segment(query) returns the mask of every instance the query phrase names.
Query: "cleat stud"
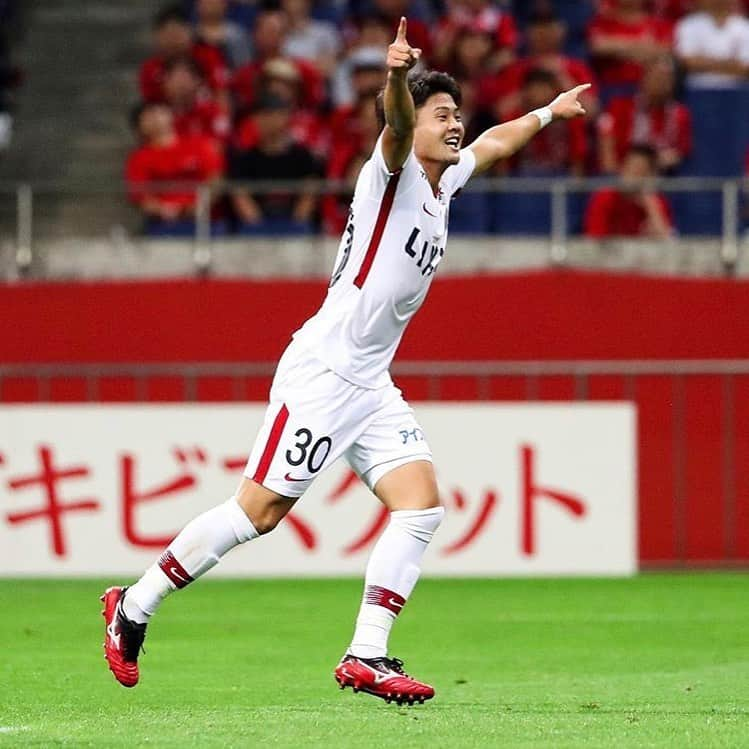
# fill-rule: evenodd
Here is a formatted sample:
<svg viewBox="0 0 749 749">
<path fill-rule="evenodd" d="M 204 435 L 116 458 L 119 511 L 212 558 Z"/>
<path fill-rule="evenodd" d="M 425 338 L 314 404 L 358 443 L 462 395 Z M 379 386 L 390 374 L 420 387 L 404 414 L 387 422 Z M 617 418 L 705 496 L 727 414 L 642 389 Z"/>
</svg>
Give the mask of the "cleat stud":
<svg viewBox="0 0 749 749">
<path fill-rule="evenodd" d="M 358 693 L 359 691 L 360 690 L 356 687 L 352 687 L 354 693 Z"/>
<path fill-rule="evenodd" d="M 105 596 L 103 595 L 102 594 L 99 598 L 100 601 L 103 602 L 104 602 L 104 600 Z"/>
</svg>

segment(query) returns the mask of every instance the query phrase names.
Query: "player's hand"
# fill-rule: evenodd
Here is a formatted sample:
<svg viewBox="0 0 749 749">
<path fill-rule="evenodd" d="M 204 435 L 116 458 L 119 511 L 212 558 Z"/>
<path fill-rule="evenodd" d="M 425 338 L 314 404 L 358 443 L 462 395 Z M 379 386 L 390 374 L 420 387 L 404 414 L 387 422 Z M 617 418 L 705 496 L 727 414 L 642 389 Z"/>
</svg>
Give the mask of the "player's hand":
<svg viewBox="0 0 749 749">
<path fill-rule="evenodd" d="M 405 75 L 417 62 L 422 54 L 422 50 L 418 48 L 412 48 L 408 43 L 406 38 L 407 22 L 405 17 L 401 17 L 396 37 L 393 43 L 389 46 L 387 55 L 386 64 L 389 71 Z"/>
<path fill-rule="evenodd" d="M 575 87 L 558 95 L 549 106 L 552 112 L 554 119 L 568 119 L 587 114 L 578 97 L 590 88 L 592 84 L 586 83 Z"/>
</svg>

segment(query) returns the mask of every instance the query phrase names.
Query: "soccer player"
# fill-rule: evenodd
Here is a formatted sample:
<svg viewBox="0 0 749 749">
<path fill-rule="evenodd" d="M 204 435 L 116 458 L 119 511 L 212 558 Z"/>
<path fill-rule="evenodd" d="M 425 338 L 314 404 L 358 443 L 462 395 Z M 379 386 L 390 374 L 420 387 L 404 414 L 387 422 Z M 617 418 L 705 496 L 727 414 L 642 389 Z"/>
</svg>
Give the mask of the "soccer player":
<svg viewBox="0 0 749 749">
<path fill-rule="evenodd" d="M 228 550 L 274 529 L 325 466 L 342 456 L 391 513 L 389 523 L 376 544 L 367 565 L 364 592 L 352 641 L 333 674 L 338 683 L 399 704 L 421 702 L 434 696 L 434 688 L 405 674 L 401 660 L 388 656 L 388 635 L 419 578 L 421 559 L 443 516 L 429 447 L 411 409 L 387 372 L 406 326 L 423 301 L 445 249 L 450 200 L 472 175 L 485 171 L 498 160 L 511 156 L 551 121 L 585 114 L 577 98 L 587 84 L 561 94 L 549 105 L 510 122 L 490 128 L 466 149 L 460 149 L 464 131 L 460 116 L 461 91 L 451 76 L 430 71 L 409 79 L 407 75 L 422 53 L 408 44 L 404 17 L 387 54 L 388 77 L 381 103 L 384 126 L 370 159 L 361 169 L 327 296 L 318 312 L 297 331 L 279 363 L 270 392 L 270 403 L 236 495 L 191 521 L 143 576 L 130 588 L 110 587 L 102 597 L 106 624 L 105 655 L 118 682 L 133 687 L 139 679 L 137 659 L 148 621 L 166 595 L 182 588 L 213 567 Z"/>
</svg>

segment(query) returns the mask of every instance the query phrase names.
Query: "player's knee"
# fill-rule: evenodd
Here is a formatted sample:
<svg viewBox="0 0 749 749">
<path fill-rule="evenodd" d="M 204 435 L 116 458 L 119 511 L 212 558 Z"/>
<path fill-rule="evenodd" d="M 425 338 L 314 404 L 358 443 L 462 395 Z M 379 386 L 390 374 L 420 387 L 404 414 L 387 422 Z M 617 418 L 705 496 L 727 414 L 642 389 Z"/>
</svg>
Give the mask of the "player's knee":
<svg viewBox="0 0 749 749">
<path fill-rule="evenodd" d="M 255 513 L 256 517 L 252 517 L 250 518 L 259 535 L 264 535 L 269 533 L 276 528 L 283 516 L 283 514 L 280 515 L 269 508 L 265 508 L 265 509 Z"/>
<path fill-rule="evenodd" d="M 283 497 L 246 478 L 241 485 L 236 498 L 237 502 L 247 516 L 259 535 L 267 534 L 275 528 L 292 507 L 294 500 Z"/>
<path fill-rule="evenodd" d="M 391 522 L 400 526 L 406 533 L 428 544 L 445 516 L 445 509 L 441 504 L 430 508 L 415 510 L 399 510 L 391 513 Z"/>
</svg>

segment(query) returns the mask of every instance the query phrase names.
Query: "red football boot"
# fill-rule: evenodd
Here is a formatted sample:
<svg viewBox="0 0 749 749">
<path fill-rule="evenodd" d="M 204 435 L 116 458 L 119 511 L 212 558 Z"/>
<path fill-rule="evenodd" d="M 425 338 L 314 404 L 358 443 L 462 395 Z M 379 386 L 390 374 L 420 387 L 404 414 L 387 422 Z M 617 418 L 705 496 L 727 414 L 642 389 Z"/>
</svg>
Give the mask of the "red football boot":
<svg viewBox="0 0 749 749">
<path fill-rule="evenodd" d="M 395 701 L 399 705 L 406 703 L 411 705 L 416 702 L 421 703 L 433 697 L 435 692 L 433 687 L 411 678 L 402 671 L 403 662 L 396 658 L 379 657 L 375 658 L 361 658 L 346 654 L 335 670 L 334 675 L 341 689 L 351 685 L 354 692 L 361 691 L 383 699 L 387 702 Z"/>
<path fill-rule="evenodd" d="M 102 613 L 105 619 L 105 640 L 104 644 L 105 656 L 110 669 L 117 680 L 125 687 L 133 687 L 138 683 L 139 675 L 137 660 L 146 632 L 147 624 L 138 624 L 128 619 L 122 610 L 121 602 L 127 588 L 109 587 L 99 599 L 105 603 Z"/>
</svg>

